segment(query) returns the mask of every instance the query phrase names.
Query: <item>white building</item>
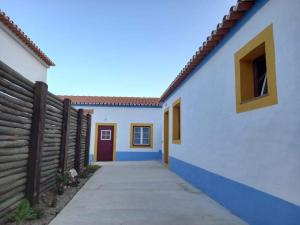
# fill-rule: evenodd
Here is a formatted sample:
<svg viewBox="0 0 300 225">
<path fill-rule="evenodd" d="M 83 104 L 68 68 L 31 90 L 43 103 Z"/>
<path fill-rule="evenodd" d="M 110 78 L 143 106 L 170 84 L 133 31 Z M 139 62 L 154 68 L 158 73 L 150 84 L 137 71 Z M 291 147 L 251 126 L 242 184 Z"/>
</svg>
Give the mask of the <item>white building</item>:
<svg viewBox="0 0 300 225">
<path fill-rule="evenodd" d="M 111 97 L 89 96 L 60 96 L 63 98 L 68 98 L 72 100 L 72 104 L 77 108 L 81 108 L 92 114 L 91 129 L 91 133 L 90 154 L 94 161 L 105 161 L 156 160 L 161 159 L 161 135 L 162 130 L 161 123 L 161 108 L 158 98 L 145 98 L 123 97 Z"/>
<path fill-rule="evenodd" d="M 300 1 L 268 0 L 238 2 L 237 6 L 231 9 L 230 13 L 211 35 L 168 89 L 161 98 L 165 123 L 170 128 L 165 128 L 163 152 L 169 162 L 169 168 L 205 192 L 251 225 L 277 225 L 300 224 L 300 93 L 299 95 L 300 79 L 298 68 L 300 61 Z"/>
<path fill-rule="evenodd" d="M 249 1 L 238 1 L 237 5 L 231 8 L 229 13 L 211 34 L 184 68 L 160 98 L 161 109 L 158 102 L 155 108 L 143 107 L 128 107 L 116 99 L 117 105 L 108 104 L 102 100 L 98 107 L 96 100 L 87 101 L 84 97 L 70 97 L 78 108 L 94 109 L 92 125 L 92 145 L 98 139 L 112 139 L 113 135 L 109 127 L 104 127 L 104 132 L 97 128 L 102 124 L 113 127 L 117 130 L 116 147 L 116 156 L 109 159 L 118 159 L 118 151 L 128 155 L 122 159 L 128 160 L 147 159 L 137 156 L 129 157 L 129 152 L 132 156 L 136 149 L 131 147 L 131 123 L 153 124 L 153 150 L 138 149 L 138 152 L 157 152 L 162 149 L 162 160 L 173 171 L 207 194 L 251 225 L 300 225 L 300 100 L 300 79 L 298 68 L 300 61 L 300 1 L 269 0 Z M 96 144 L 92 151 L 99 151 Z"/>
<path fill-rule="evenodd" d="M 5 15 L 5 13 L 0 11 L 0 61 L 33 82 L 40 81 L 47 82 L 47 70 L 50 66 L 54 66 L 54 64 L 29 38 L 19 27 L 16 26 L 10 18 Z"/>
</svg>

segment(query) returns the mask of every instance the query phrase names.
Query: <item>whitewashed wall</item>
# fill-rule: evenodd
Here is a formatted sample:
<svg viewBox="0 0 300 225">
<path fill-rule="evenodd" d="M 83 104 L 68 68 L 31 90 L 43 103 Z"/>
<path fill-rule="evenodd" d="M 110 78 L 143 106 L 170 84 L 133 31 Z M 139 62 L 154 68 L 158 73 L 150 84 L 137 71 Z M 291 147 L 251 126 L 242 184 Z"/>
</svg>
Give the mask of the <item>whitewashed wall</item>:
<svg viewBox="0 0 300 225">
<path fill-rule="evenodd" d="M 93 109 L 94 113 L 92 114 L 91 129 L 90 155 L 94 153 L 95 135 L 95 123 L 117 123 L 117 136 L 116 151 L 141 152 L 148 152 L 159 151 L 161 148 L 161 142 L 162 144 L 161 135 L 162 130 L 161 123 L 161 108 L 139 107 L 121 107 L 83 106 L 76 106 L 76 108 Z M 130 123 L 153 123 L 153 149 L 145 148 L 130 148 Z"/>
<path fill-rule="evenodd" d="M 25 77 L 30 80 L 34 82 L 39 81 L 47 82 L 47 65 L 35 56 L 33 52 L 27 47 L 23 44 L 0 22 L 0 60 Z"/>
<path fill-rule="evenodd" d="M 271 194 L 300 206 L 300 91 L 300 76 L 299 72 L 300 54 L 300 34 L 299 30 L 300 14 L 300 1 L 270 0 L 228 40 L 224 46 L 183 85 L 164 103 L 169 107 L 177 98 L 181 97 L 182 117 L 182 137 L 180 145 L 172 144 L 170 132 L 170 156 L 184 161 L 233 180 Z M 234 53 L 238 50 L 270 24 L 273 24 L 274 34 L 276 66 L 278 99 L 279 103 L 273 106 L 238 114 L 236 112 L 235 89 Z M 172 110 L 170 110 L 170 130 L 172 129 Z"/>
</svg>

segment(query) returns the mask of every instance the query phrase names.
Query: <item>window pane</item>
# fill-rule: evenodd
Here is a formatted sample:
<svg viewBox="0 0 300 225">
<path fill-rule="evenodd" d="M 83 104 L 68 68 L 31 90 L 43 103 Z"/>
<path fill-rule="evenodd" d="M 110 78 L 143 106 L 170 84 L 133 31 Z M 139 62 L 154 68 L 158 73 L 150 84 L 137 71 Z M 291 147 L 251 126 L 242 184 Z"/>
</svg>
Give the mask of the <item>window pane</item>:
<svg viewBox="0 0 300 225">
<path fill-rule="evenodd" d="M 134 127 L 134 133 L 141 133 L 141 127 Z"/>
<path fill-rule="evenodd" d="M 133 129 L 133 145 L 150 145 L 150 133 L 151 131 L 149 126 L 134 126 Z"/>
<path fill-rule="evenodd" d="M 150 140 L 147 138 L 143 138 L 143 144 L 145 145 L 149 145 L 150 144 Z"/>
<path fill-rule="evenodd" d="M 254 97 L 262 96 L 263 95 L 268 93 L 267 81 L 266 70 L 266 58 L 265 54 L 253 60 L 253 66 L 254 92 Z"/>
<path fill-rule="evenodd" d="M 134 144 L 137 144 L 135 145 L 142 144 L 140 142 L 140 138 L 134 138 Z"/>
<path fill-rule="evenodd" d="M 143 139 L 149 139 L 150 137 L 149 131 L 148 133 L 143 133 Z"/>
<path fill-rule="evenodd" d="M 141 134 L 141 128 L 139 127 L 134 127 L 134 137 L 133 144 L 137 145 L 142 144 L 140 142 L 142 141 L 140 140 Z"/>
<path fill-rule="evenodd" d="M 135 133 L 134 136 L 134 138 L 139 139 L 141 137 L 141 133 Z"/>
<path fill-rule="evenodd" d="M 111 140 L 111 131 L 109 130 L 101 130 L 101 140 Z"/>
<path fill-rule="evenodd" d="M 143 133 L 149 134 L 150 129 L 148 128 L 150 127 L 144 127 L 143 129 Z"/>
</svg>

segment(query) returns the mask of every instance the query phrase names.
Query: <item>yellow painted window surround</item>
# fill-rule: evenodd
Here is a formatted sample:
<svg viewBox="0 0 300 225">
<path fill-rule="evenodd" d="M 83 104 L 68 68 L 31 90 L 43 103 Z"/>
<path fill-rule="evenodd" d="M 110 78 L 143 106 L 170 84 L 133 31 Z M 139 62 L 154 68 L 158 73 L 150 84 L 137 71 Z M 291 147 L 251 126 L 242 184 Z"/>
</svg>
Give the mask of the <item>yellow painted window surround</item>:
<svg viewBox="0 0 300 225">
<path fill-rule="evenodd" d="M 256 36 L 237 52 L 235 54 L 235 67 L 236 89 L 236 109 L 237 113 L 244 112 L 267 106 L 273 105 L 278 103 L 277 96 L 276 80 L 275 61 L 275 56 L 273 34 L 273 26 L 271 24 Z M 256 71 L 261 68 L 262 63 L 266 71 L 260 78 L 258 76 Z M 260 67 L 257 66 L 257 61 L 260 61 Z M 264 79 L 264 83 L 260 83 L 258 82 Z"/>
<path fill-rule="evenodd" d="M 180 144 L 181 142 L 181 99 L 177 99 L 172 105 L 172 110 L 173 114 L 172 119 L 172 143 L 175 144 Z"/>
<path fill-rule="evenodd" d="M 130 148 L 153 148 L 153 124 L 151 123 L 131 123 L 130 126 Z"/>
</svg>

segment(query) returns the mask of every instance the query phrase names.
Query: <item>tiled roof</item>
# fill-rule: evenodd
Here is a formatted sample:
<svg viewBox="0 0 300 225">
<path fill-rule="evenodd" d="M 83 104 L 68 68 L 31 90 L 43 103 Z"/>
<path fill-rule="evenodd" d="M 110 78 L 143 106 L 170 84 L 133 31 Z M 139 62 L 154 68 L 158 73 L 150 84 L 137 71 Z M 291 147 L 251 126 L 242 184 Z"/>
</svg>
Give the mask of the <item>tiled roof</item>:
<svg viewBox="0 0 300 225">
<path fill-rule="evenodd" d="M 30 49 L 43 61 L 49 66 L 55 66 L 55 65 L 39 48 L 19 27 L 15 24 L 14 23 L 5 13 L 0 10 L 0 20 L 4 25 L 4 26 L 17 36 L 20 40 L 22 42 Z"/>
<path fill-rule="evenodd" d="M 217 25 L 216 29 L 212 31 L 210 36 L 206 40 L 199 49 L 193 56 L 186 65 L 180 72 L 174 80 L 162 95 L 159 101 L 163 102 L 191 73 L 204 58 L 213 50 L 229 31 L 243 16 L 254 4 L 256 0 L 238 0 L 237 4 L 231 7 L 228 15 L 225 15 L 222 22 Z"/>
<path fill-rule="evenodd" d="M 106 106 L 104 105 L 111 106 L 149 106 L 160 107 L 159 98 L 138 97 L 116 97 L 96 96 L 58 96 L 63 99 L 67 98 L 71 100 L 72 104 L 89 105 L 101 105 Z"/>
</svg>

